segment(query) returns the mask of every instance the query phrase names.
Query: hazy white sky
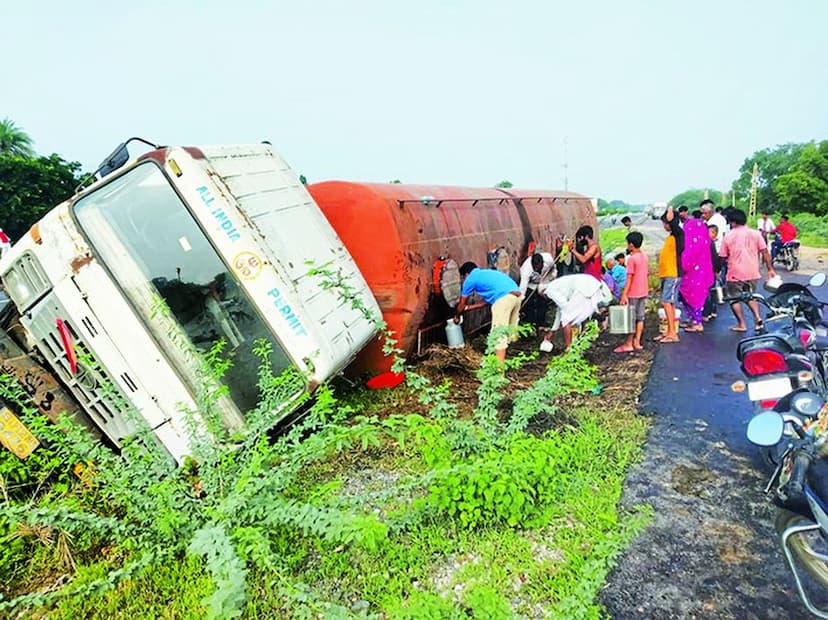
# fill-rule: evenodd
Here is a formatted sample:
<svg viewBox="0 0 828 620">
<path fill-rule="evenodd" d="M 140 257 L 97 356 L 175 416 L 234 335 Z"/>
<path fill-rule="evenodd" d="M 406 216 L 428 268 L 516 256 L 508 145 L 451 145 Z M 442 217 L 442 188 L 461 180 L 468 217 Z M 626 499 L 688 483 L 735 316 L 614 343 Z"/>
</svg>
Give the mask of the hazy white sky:
<svg viewBox="0 0 828 620">
<path fill-rule="evenodd" d="M 311 181 L 334 179 L 490 186 L 505 178 L 524 188 L 563 189 L 564 139 L 568 139 L 568 189 L 593 196 L 637 202 L 664 200 L 691 186 L 728 187 L 743 160 L 755 150 L 785 142 L 828 138 L 828 44 L 828 2 L 821 0 L 568 1 L 489 0 L 209 1 L 0 1 L 2 68 L 0 118 L 8 116 L 33 137 L 38 153 L 56 152 L 93 169 L 119 141 L 135 134 L 163 144 L 209 144 L 270 140 L 291 165 Z"/>
</svg>

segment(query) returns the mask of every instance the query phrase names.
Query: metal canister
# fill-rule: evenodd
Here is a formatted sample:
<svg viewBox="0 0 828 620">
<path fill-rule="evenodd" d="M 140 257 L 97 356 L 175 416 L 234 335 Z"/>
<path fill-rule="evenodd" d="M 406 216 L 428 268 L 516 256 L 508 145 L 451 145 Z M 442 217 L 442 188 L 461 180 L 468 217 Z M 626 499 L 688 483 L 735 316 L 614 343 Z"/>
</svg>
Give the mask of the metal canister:
<svg viewBox="0 0 828 620">
<path fill-rule="evenodd" d="M 465 345 L 463 332 L 461 326 L 450 319 L 446 322 L 446 328 L 445 328 L 447 340 L 449 348 L 461 348 Z"/>
<path fill-rule="evenodd" d="M 635 318 L 634 307 L 630 305 L 617 305 L 609 307 L 609 333 L 614 334 L 629 334 L 635 332 Z"/>
</svg>

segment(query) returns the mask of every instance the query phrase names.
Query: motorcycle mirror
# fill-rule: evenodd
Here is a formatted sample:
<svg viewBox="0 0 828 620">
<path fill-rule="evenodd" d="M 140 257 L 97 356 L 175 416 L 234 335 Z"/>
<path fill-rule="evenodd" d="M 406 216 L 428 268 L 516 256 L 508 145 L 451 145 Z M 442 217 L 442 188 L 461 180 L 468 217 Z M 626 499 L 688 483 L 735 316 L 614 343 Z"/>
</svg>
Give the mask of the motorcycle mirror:
<svg viewBox="0 0 828 620">
<path fill-rule="evenodd" d="M 781 415 L 773 411 L 766 411 L 753 417 L 748 425 L 747 432 L 747 437 L 750 442 L 757 445 L 769 447 L 777 444 L 783 436 L 784 428 L 784 421 Z"/>
<path fill-rule="evenodd" d="M 825 284 L 827 278 L 825 273 L 820 272 L 813 275 L 809 280 L 809 286 L 819 287 Z"/>
</svg>

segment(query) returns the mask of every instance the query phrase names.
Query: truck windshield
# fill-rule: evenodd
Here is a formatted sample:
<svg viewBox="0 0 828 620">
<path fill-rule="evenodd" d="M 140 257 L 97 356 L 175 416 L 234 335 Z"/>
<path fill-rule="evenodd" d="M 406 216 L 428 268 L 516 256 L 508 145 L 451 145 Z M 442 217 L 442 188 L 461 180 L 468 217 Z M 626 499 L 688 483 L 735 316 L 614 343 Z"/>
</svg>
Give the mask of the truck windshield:
<svg viewBox="0 0 828 620">
<path fill-rule="evenodd" d="M 149 161 L 78 201 L 74 208 L 77 219 L 103 262 L 182 376 L 197 386 L 201 380 L 195 352 L 204 353 L 221 340 L 225 343 L 222 356 L 233 363 L 222 378 L 239 412 L 246 412 L 255 406 L 258 398 L 256 377 L 261 360 L 252 352 L 258 340 L 265 339 L 272 345 L 271 362 L 276 375 L 290 365 L 282 348 L 254 309 L 247 296 L 158 167 Z"/>
</svg>

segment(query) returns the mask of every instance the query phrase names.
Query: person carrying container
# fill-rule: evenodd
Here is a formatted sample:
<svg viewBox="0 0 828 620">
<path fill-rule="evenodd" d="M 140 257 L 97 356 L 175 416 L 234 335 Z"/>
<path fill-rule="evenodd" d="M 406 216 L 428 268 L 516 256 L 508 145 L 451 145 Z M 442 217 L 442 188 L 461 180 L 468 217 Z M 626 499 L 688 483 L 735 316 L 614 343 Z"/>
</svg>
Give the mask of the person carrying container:
<svg viewBox="0 0 828 620">
<path fill-rule="evenodd" d="M 518 286 L 512 278 L 504 273 L 491 269 L 480 269 L 473 261 L 467 261 L 460 268 L 460 273 L 462 280 L 461 297 L 455 312 L 454 322 L 459 325 L 470 296 L 475 293 L 492 306 L 491 311 L 492 315 L 491 328 L 492 333 L 499 329 L 506 328 L 516 328 L 519 317 L 521 292 Z M 501 362 L 505 361 L 509 339 L 508 335 L 504 334 L 498 338 L 495 348 L 497 359 Z"/>
</svg>

